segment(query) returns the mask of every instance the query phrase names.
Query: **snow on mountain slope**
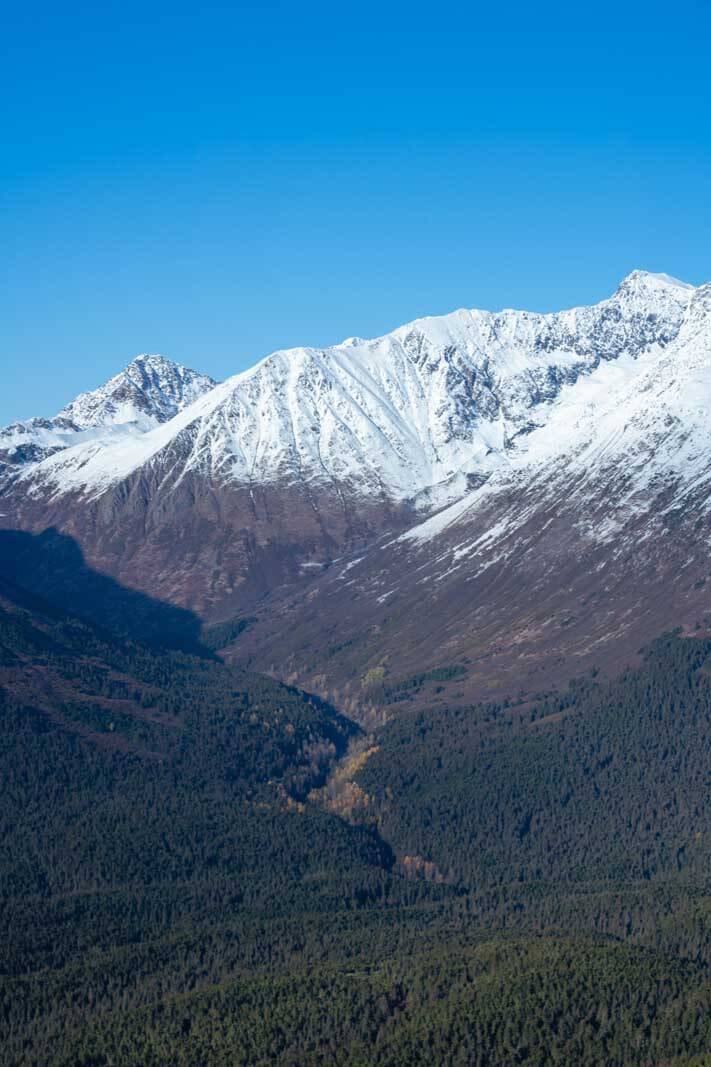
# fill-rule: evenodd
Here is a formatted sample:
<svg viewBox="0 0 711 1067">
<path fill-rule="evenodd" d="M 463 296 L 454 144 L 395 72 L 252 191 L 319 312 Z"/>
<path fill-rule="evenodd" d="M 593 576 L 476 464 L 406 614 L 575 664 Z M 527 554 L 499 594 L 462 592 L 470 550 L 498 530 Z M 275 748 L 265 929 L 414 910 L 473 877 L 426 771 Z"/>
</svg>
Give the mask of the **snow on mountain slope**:
<svg viewBox="0 0 711 1067">
<path fill-rule="evenodd" d="M 508 310 L 497 313 L 461 310 L 445 316 L 418 320 L 370 342 L 354 338 L 328 349 L 298 348 L 273 354 L 247 372 L 227 380 L 159 426 L 129 440 L 86 440 L 27 467 L 23 473 L 32 494 L 79 492 L 96 497 L 140 469 L 165 470 L 174 484 L 189 472 L 200 473 L 217 483 L 248 485 L 318 483 L 352 495 L 383 493 L 394 499 L 420 499 L 426 505 L 453 499 L 509 461 L 527 435 L 549 421 L 557 399 L 602 364 L 653 356 L 675 340 L 695 289 L 666 276 L 634 271 L 611 298 L 593 306 L 546 315 Z M 70 419 L 97 419 L 97 411 L 123 414 L 134 402 L 113 396 L 110 402 L 81 397 L 65 411 Z"/>
<path fill-rule="evenodd" d="M 625 354 L 562 388 L 547 410 L 547 420 L 520 440 L 486 482 L 398 536 L 385 535 L 366 548 L 336 560 L 303 588 L 278 590 L 260 609 L 260 619 L 230 652 L 235 659 L 289 678 L 332 699 L 363 703 L 362 680 L 370 669 L 383 666 L 393 682 L 447 664 L 460 664 L 467 674 L 452 683 L 459 699 L 540 691 L 594 667 L 620 671 L 644 645 L 665 630 L 681 626 L 686 632 L 711 631 L 711 420 L 711 284 L 692 290 L 675 340 L 636 359 Z M 314 660 L 313 649 L 336 649 L 326 662 Z"/>
<path fill-rule="evenodd" d="M 675 341 L 638 361 L 626 355 L 614 363 L 602 364 L 574 385 L 565 385 L 550 407 L 548 421 L 531 433 L 509 457 L 509 463 L 480 488 L 402 535 L 402 541 L 427 542 L 470 522 L 483 501 L 518 486 L 535 493 L 537 502 L 565 494 L 566 505 L 585 515 L 587 502 L 604 502 L 604 522 L 591 529 L 593 537 L 610 541 L 628 518 L 636 513 L 646 513 L 651 498 L 659 502 L 664 489 L 664 505 L 652 517 L 657 520 L 683 506 L 694 495 L 703 514 L 711 508 L 711 284 L 694 289 Z M 467 547 L 461 543 L 452 549 L 459 560 L 468 553 Z M 523 513 L 511 517 L 509 524 L 522 524 L 527 518 Z M 487 543 L 494 541 L 493 531 L 487 531 Z"/>
<path fill-rule="evenodd" d="M 96 390 L 81 394 L 51 419 L 36 418 L 13 424 L 0 430 L 0 460 L 13 465 L 31 464 L 74 445 L 92 443 L 92 448 L 105 446 L 135 437 L 171 418 L 216 385 L 212 379 L 157 355 L 140 355 L 122 371 Z"/>
</svg>

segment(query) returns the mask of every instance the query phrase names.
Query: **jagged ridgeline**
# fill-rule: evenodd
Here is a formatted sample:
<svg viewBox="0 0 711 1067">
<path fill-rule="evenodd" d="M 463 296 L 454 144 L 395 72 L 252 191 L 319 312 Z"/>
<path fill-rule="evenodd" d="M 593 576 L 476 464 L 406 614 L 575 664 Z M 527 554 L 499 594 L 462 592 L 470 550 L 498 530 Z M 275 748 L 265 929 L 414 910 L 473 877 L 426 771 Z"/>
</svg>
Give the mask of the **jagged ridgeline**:
<svg viewBox="0 0 711 1067">
<path fill-rule="evenodd" d="M 2 837 L 1 1062 L 9 1064 L 387 1064 L 672 1064 L 699 1067 L 711 1042 L 711 891 L 708 883 L 711 831 L 707 809 L 711 692 L 707 666 L 711 641 L 668 637 L 649 649 L 641 666 L 613 684 L 590 678 L 533 702 L 404 714 L 370 738 L 326 704 L 265 677 L 231 669 L 212 657 L 157 649 L 96 629 L 4 581 L 0 594 Z M 329 782 L 343 768 L 352 775 L 357 802 L 337 815 L 329 804 Z M 421 675 L 389 696 L 447 679 L 448 667 L 431 679 Z"/>
</svg>

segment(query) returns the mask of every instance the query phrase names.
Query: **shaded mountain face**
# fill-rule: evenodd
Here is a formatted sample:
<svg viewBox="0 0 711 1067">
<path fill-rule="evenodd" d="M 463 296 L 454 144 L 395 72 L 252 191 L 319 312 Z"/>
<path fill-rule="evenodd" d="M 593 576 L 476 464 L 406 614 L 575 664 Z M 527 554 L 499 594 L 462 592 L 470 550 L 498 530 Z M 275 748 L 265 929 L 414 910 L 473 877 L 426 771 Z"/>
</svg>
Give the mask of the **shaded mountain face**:
<svg viewBox="0 0 711 1067">
<path fill-rule="evenodd" d="M 320 782 L 331 760 L 342 753 L 358 728 L 320 701 L 261 676 L 231 670 L 196 644 L 190 652 L 139 643 L 133 634 L 116 635 L 64 611 L 34 595 L 31 590 L 0 575 L 0 705 L 30 719 L 37 717 L 66 736 L 74 735 L 99 748 L 119 749 L 143 759 L 180 760 L 185 754 L 186 733 L 194 729 L 196 741 L 213 746 L 205 762 L 214 766 L 218 753 L 234 766 L 228 776 L 235 783 L 243 772 L 251 787 L 264 786 L 261 747 L 269 748 L 281 770 L 306 784 L 310 774 L 300 774 L 307 768 Z M 275 722 L 282 725 L 276 745 L 262 742 L 266 727 L 250 714 L 253 707 L 275 714 Z M 168 619 L 177 610 L 154 600 L 149 607 L 156 615 L 163 611 Z M 279 781 L 267 781 L 268 789 L 279 799 Z M 298 730 L 304 731 L 294 744 Z M 98 583 L 107 580 L 96 574 Z"/>
<path fill-rule="evenodd" d="M 90 566 L 217 621 L 247 612 L 258 621 L 240 636 L 233 654 L 285 677 L 292 675 L 322 691 L 362 699 L 364 675 L 395 679 L 413 670 L 463 664 L 470 689 L 528 688 L 557 670 L 575 674 L 570 665 L 629 657 L 638 639 L 680 622 L 693 626 L 704 610 L 708 433 L 706 426 L 711 376 L 711 290 L 635 271 L 610 299 L 594 306 L 552 314 L 467 311 L 416 321 L 372 342 L 352 339 L 330 349 L 277 352 L 250 370 L 209 389 L 168 418 L 78 439 L 68 447 L 5 467 L 0 486 L 3 525 L 37 532 L 51 525 L 77 539 Z M 81 397 L 66 411 L 92 412 L 105 407 Z M 107 384 L 114 411 L 124 410 Z"/>
<path fill-rule="evenodd" d="M 50 603 L 83 619 L 100 621 L 105 631 L 139 640 L 155 648 L 179 650 L 203 656 L 207 651 L 201 644 L 201 621 L 192 613 L 174 605 L 156 600 L 145 594 L 121 585 L 108 576 L 92 570 L 87 564 L 79 545 L 71 538 L 51 528 L 36 535 L 22 531 L 0 530 L 0 582 L 20 588 L 27 594 L 43 597 Z"/>
</svg>

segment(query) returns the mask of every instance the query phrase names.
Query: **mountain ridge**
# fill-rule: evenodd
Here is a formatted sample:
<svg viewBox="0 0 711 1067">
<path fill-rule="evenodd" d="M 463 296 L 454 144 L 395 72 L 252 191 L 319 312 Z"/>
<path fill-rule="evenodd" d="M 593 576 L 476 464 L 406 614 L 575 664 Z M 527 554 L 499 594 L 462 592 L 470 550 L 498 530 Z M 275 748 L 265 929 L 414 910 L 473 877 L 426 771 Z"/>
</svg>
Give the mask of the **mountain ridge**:
<svg viewBox="0 0 711 1067">
<path fill-rule="evenodd" d="M 216 479 L 241 483 L 317 480 L 346 485 L 360 493 L 382 490 L 396 499 L 411 499 L 444 485 L 445 496 L 458 495 L 470 477 L 489 472 L 520 436 L 545 419 L 547 405 L 567 383 L 589 373 L 600 363 L 627 353 L 636 356 L 674 339 L 694 288 L 665 275 L 632 272 L 611 297 L 595 305 L 546 314 L 508 310 L 494 312 L 461 310 L 442 316 L 417 319 L 371 341 L 352 338 L 328 349 L 300 348 L 276 351 L 242 373 L 200 389 L 199 394 L 127 441 L 79 440 L 75 450 L 59 457 L 56 451 L 21 473 L 59 493 L 76 490 L 98 495 L 145 464 L 159 462 L 166 449 L 188 453 L 181 468 L 203 470 Z M 96 405 L 92 399 L 101 389 L 77 398 L 58 417 L 83 419 Z"/>
<path fill-rule="evenodd" d="M 634 272 L 605 302 L 556 313 L 462 311 L 413 322 L 370 342 L 354 338 L 327 350 L 293 349 L 268 356 L 253 368 L 210 388 L 171 418 L 145 430 L 102 429 L 100 435 L 0 475 L 1 524 L 36 533 L 51 527 L 78 541 L 89 565 L 128 585 L 195 612 L 208 623 L 255 616 L 228 655 L 333 698 L 336 691 L 357 702 L 369 698 L 359 683 L 389 655 L 389 676 L 447 665 L 467 656 L 486 666 L 466 674 L 472 695 L 487 695 L 496 679 L 507 691 L 536 684 L 555 671 L 590 667 L 597 656 L 616 669 L 661 630 L 705 618 L 708 494 L 711 446 L 705 415 L 711 405 L 711 286 L 692 287 L 665 276 Z M 342 648 L 324 664 L 314 649 Z"/>
</svg>

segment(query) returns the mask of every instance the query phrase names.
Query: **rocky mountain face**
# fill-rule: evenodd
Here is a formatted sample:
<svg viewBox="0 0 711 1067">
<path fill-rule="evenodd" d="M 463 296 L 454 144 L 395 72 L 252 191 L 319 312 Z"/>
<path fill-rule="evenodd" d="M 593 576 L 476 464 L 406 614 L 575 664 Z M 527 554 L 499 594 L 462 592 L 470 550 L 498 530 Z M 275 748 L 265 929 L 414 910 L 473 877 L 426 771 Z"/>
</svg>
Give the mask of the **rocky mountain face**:
<svg viewBox="0 0 711 1067">
<path fill-rule="evenodd" d="M 416 321 L 372 342 L 353 338 L 333 348 L 281 351 L 220 385 L 170 364 L 170 374 L 139 360 L 96 393 L 80 397 L 45 428 L 25 423 L 27 444 L 8 444 L 0 480 L 0 521 L 8 527 L 37 532 L 51 526 L 77 540 L 90 564 L 131 587 L 151 592 L 215 621 L 246 611 L 257 620 L 240 637 L 232 654 L 328 693 L 362 694 L 362 677 L 373 670 L 378 678 L 455 661 L 465 666 L 464 691 L 530 688 L 559 669 L 627 658 L 639 637 L 679 623 L 702 625 L 708 550 L 707 503 L 711 451 L 707 418 L 711 396 L 711 288 L 689 286 L 662 275 L 634 272 L 611 298 L 596 305 L 553 314 L 468 311 Z M 0 440 L 17 441 L 18 429 L 11 426 Z M 313 650 L 336 647 L 325 663 Z"/>
</svg>

